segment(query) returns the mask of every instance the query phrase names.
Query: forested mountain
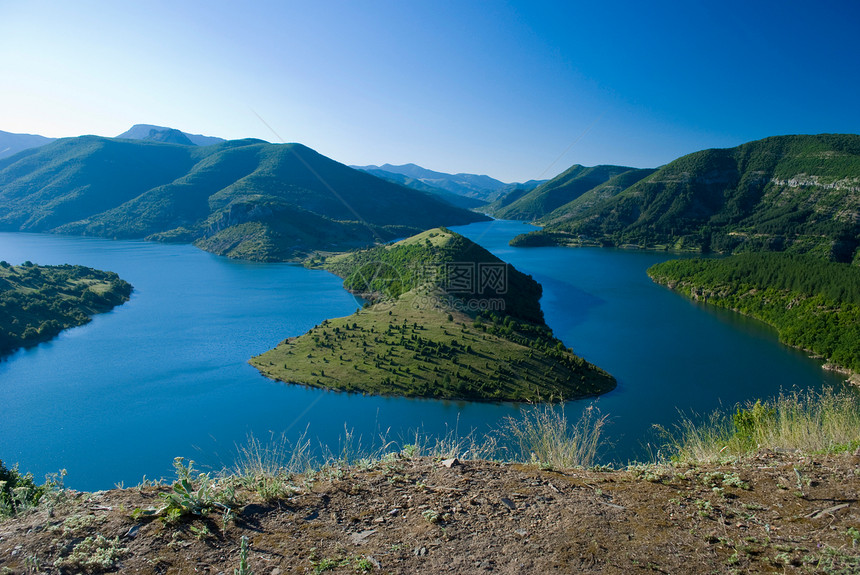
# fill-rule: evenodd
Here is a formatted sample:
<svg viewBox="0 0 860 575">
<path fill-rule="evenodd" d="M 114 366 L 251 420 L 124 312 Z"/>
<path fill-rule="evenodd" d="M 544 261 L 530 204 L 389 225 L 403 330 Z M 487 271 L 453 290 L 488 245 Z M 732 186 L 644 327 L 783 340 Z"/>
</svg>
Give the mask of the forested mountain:
<svg viewBox="0 0 860 575">
<path fill-rule="evenodd" d="M 498 218 L 533 221 L 542 218 L 558 208 L 575 200 L 587 192 L 615 177 L 626 173 L 639 171 L 629 167 L 606 165 L 587 167 L 576 164 L 551 180 L 526 193 L 520 193 L 524 190 L 516 190 L 515 195 L 501 198 L 489 208 L 489 213 Z"/>
<path fill-rule="evenodd" d="M 373 302 L 351 316 L 325 321 L 301 337 L 288 339 L 276 348 L 250 360 L 266 376 L 286 382 L 339 390 L 378 394 L 499 401 L 551 401 L 600 394 L 615 387 L 615 378 L 577 356 L 555 337 L 545 323 L 539 301 L 542 291 L 541 285 L 471 241 L 447 229 L 433 229 L 390 245 L 333 256 L 317 263 L 344 278 L 344 286 Z"/>
<path fill-rule="evenodd" d="M 411 163 L 402 165 L 385 164 L 381 166 L 351 166 L 357 169 L 363 170 L 388 179 L 393 179 L 389 174 L 404 176 L 414 184 L 409 186 L 420 189 L 417 183 L 427 185 L 447 191 L 457 195 L 479 200 L 483 203 L 491 202 L 506 195 L 512 191 L 522 188 L 530 190 L 540 185 L 542 181 L 533 180 L 523 183 L 505 183 L 485 175 L 480 175 L 464 173 L 452 174 L 433 171 Z"/>
<path fill-rule="evenodd" d="M 24 150 L 45 145 L 55 140 L 54 139 L 38 135 L 9 133 L 10 132 L 0 131 L 0 159 L 8 157 Z"/>
<path fill-rule="evenodd" d="M 258 140 L 240 140 L 202 147 L 133 140 L 87 136 L 65 139 L 0 160 L 0 230 L 49 232 L 119 238 L 143 238 L 166 241 L 194 242 L 203 249 L 227 256 L 268 261 L 297 259 L 314 250 L 341 250 L 405 236 L 439 225 L 456 225 L 482 220 L 484 216 L 454 207 L 425 194 L 347 167 L 300 144 L 271 144 Z"/>
<path fill-rule="evenodd" d="M 724 252 L 757 251 L 788 251 L 813 254 L 838 261 L 856 259 L 860 242 L 860 135 L 823 134 L 772 137 L 728 149 L 712 149 L 694 153 L 675 160 L 620 192 L 588 206 L 575 206 L 572 213 L 554 213 L 549 224 L 542 230 L 513 240 L 516 245 L 620 245 Z"/>
</svg>

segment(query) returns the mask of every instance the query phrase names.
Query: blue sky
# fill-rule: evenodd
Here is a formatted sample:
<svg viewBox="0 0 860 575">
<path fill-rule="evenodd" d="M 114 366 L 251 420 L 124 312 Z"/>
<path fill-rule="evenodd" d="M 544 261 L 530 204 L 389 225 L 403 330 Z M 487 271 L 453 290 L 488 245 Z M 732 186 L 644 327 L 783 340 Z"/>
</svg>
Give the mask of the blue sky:
<svg viewBox="0 0 860 575">
<path fill-rule="evenodd" d="M 0 0 L 0 130 L 60 137 L 90 133 L 114 137 L 135 123 L 152 123 L 227 138 L 256 137 L 272 141 L 300 142 L 347 164 L 416 163 L 438 171 L 484 173 L 508 182 L 551 177 L 573 164 L 611 163 L 651 168 L 702 148 L 725 147 L 772 135 L 796 133 L 860 132 L 860 2 L 659 2 L 557 2 L 279 1 L 245 4 L 233 1 L 49 2 Z"/>
</svg>

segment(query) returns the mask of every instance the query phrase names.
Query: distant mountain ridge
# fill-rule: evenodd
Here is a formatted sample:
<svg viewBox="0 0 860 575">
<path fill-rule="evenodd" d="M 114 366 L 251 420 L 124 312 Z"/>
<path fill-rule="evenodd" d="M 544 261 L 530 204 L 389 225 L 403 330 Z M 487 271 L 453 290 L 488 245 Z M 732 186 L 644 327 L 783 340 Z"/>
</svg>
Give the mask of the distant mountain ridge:
<svg viewBox="0 0 860 575">
<path fill-rule="evenodd" d="M 522 184 L 518 183 L 508 184 L 485 175 L 467 174 L 469 173 L 450 174 L 427 169 L 412 163 L 401 165 L 386 164 L 379 166 L 374 165 L 362 166 L 350 166 L 354 168 L 373 173 L 381 177 L 389 178 L 385 173 L 404 176 L 425 185 L 444 190 L 461 196 L 478 199 L 485 203 L 491 202 L 520 187 L 532 189 L 544 182 L 531 180 Z"/>
<path fill-rule="evenodd" d="M 649 174 L 641 172 L 628 175 L 639 179 L 634 182 L 622 182 L 586 205 L 576 203 L 555 210 L 538 221 L 547 225 L 542 230 L 515 238 L 511 245 L 629 245 L 641 247 L 734 253 L 745 251 L 787 251 L 813 254 L 836 261 L 860 261 L 860 135 L 850 134 L 776 136 L 747 143 L 734 148 L 705 150 L 681 157 Z"/>
<path fill-rule="evenodd" d="M 145 124 L 135 124 L 127 131 L 117 136 L 117 138 L 140 140 L 146 140 L 159 141 L 173 143 L 184 143 L 184 140 L 179 135 L 184 136 L 189 145 L 207 146 L 225 142 L 226 140 L 218 137 L 187 133 L 182 131 L 167 127 Z"/>
<path fill-rule="evenodd" d="M 19 134 L 7 132 L 0 130 L 0 159 L 11 156 L 21 151 L 42 146 L 52 142 L 55 138 L 50 138 L 38 135 L 30 134 Z"/>
<path fill-rule="evenodd" d="M 477 198 L 459 195 L 441 188 L 435 187 L 405 175 L 378 169 L 366 169 L 361 170 L 385 180 L 407 187 L 432 194 L 445 201 L 453 205 L 466 209 L 474 209 L 486 205 L 486 202 Z"/>
<path fill-rule="evenodd" d="M 208 251 L 232 257 L 264 261 L 297 260 L 316 250 L 340 251 L 409 235 L 440 225 L 457 225 L 487 219 L 481 215 L 451 206 L 425 193 L 400 186 L 348 167 L 299 144 L 271 144 L 258 140 L 236 140 L 203 147 L 138 140 L 86 136 L 62 139 L 0 161 L 0 230 L 50 232 L 118 238 L 143 238 L 165 241 L 191 242 Z"/>
</svg>

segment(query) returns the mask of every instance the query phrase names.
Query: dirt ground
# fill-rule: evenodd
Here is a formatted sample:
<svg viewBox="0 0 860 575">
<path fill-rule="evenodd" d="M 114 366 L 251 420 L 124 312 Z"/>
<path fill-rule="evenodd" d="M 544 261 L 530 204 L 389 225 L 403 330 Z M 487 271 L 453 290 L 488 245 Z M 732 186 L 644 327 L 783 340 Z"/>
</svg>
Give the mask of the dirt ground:
<svg viewBox="0 0 860 575">
<path fill-rule="evenodd" d="M 553 470 L 530 466 L 479 461 L 440 461 L 429 458 L 394 458 L 363 468 L 335 469 L 292 478 L 290 493 L 266 503 L 257 492 L 238 487 L 234 515 L 215 509 L 199 519 L 168 522 L 160 518 L 133 518 L 133 509 L 159 506 L 168 486 L 146 486 L 94 493 L 66 492 L 51 503 L 0 523 L 0 573 L 56 573 L 105 572 L 161 574 L 239 574 L 242 536 L 248 537 L 247 557 L 250 571 L 258 575 L 297 573 L 671 573 L 860 573 L 860 454 L 802 457 L 793 454 L 765 452 L 736 465 L 636 466 L 623 470 Z"/>
</svg>

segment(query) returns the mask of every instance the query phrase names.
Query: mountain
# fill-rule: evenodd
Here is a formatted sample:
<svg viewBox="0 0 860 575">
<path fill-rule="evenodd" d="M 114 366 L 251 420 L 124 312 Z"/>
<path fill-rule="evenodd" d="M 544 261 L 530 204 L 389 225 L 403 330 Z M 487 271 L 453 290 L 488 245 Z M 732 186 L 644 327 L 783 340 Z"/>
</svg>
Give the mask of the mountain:
<svg viewBox="0 0 860 575">
<path fill-rule="evenodd" d="M 134 140 L 87 136 L 65 139 L 0 160 L 0 230 L 50 232 L 118 238 L 142 238 L 165 241 L 195 242 L 199 247 L 220 255 L 265 261 L 297 260 L 316 250 L 343 250 L 402 237 L 439 225 L 456 225 L 479 221 L 487 217 L 454 207 L 426 194 L 385 181 L 336 162 L 300 144 L 271 144 L 258 140 L 239 140 L 203 147 Z"/>
<path fill-rule="evenodd" d="M 34 148 L 42 146 L 54 141 L 54 139 L 45 137 L 38 135 L 9 133 L 10 132 L 0 131 L 0 159 L 6 158 L 26 149 Z"/>
<path fill-rule="evenodd" d="M 345 279 L 343 286 L 373 302 L 348 317 L 327 320 L 304 335 L 286 340 L 274 349 L 250 360 L 267 377 L 286 382 L 343 391 L 390 395 L 489 401 L 556 401 L 594 395 L 611 390 L 617 384 L 612 376 L 573 354 L 546 326 L 539 301 L 543 289 L 537 282 L 464 237 L 440 227 L 392 244 L 326 258 L 320 265 Z"/>
<path fill-rule="evenodd" d="M 489 212 L 497 218 L 533 221 L 546 215 L 563 205 L 576 199 L 585 193 L 615 177 L 635 169 L 629 167 L 606 165 L 587 167 L 576 164 L 558 176 L 526 193 L 521 190 L 515 190 L 488 207 Z"/>
<path fill-rule="evenodd" d="M 822 134 L 771 137 L 727 149 L 710 149 L 683 156 L 618 192 L 614 190 L 586 205 L 572 205 L 568 213 L 552 212 L 547 219 L 552 219 L 543 230 L 513 239 L 514 245 L 630 245 L 648 248 L 676 249 L 730 253 L 746 251 L 786 251 L 811 254 L 836 261 L 860 260 L 860 135 Z"/>
<path fill-rule="evenodd" d="M 152 129 L 147 137 L 142 140 L 183 145 L 196 145 L 181 131 L 174 129 L 167 129 L 159 131 L 158 130 Z"/>
<path fill-rule="evenodd" d="M 656 169 L 631 169 L 614 176 L 605 182 L 589 190 L 538 219 L 537 223 L 546 225 L 560 222 L 571 218 L 617 195 L 640 180 L 657 171 Z"/>
<path fill-rule="evenodd" d="M 207 146 L 225 142 L 226 140 L 216 137 L 185 133 L 171 128 L 146 124 L 136 124 L 127 131 L 117 136 L 117 138 L 141 140 L 150 140 L 167 142 L 172 143 L 186 143 L 183 141 L 173 141 L 179 138 L 176 132 L 182 135 L 188 140 L 190 145 Z"/>
<path fill-rule="evenodd" d="M 445 201 L 453 205 L 466 209 L 473 209 L 483 206 L 487 203 L 477 198 L 459 195 L 437 187 L 426 184 L 421 181 L 405 175 L 378 169 L 364 169 L 363 171 L 388 181 L 417 190 L 432 194 Z"/>
<path fill-rule="evenodd" d="M 382 176 L 381 172 L 400 175 L 433 187 L 442 189 L 458 195 L 480 200 L 485 203 L 493 201 L 520 186 L 535 187 L 543 182 L 532 180 L 523 184 L 507 184 L 488 176 L 462 173 L 458 174 L 451 174 L 433 171 L 411 163 L 402 165 L 385 164 L 381 166 L 351 166 L 364 171 L 371 171 L 382 177 L 390 178 L 386 176 Z"/>
</svg>

